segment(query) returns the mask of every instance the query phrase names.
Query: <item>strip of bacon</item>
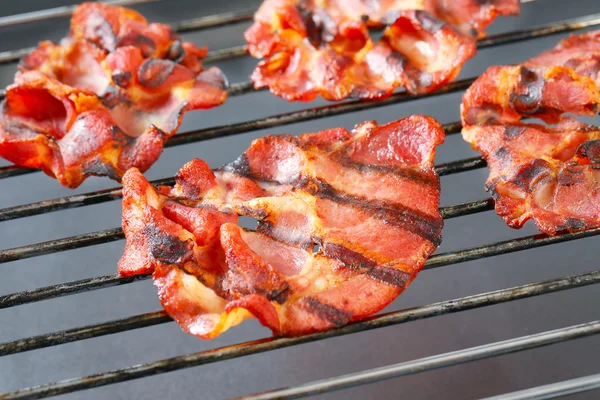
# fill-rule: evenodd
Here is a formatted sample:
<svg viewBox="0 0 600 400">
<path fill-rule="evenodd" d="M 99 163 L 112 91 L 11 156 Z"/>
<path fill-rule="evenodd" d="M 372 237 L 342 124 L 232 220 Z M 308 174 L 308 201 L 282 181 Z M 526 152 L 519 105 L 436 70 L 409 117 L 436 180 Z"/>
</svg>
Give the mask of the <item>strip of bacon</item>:
<svg viewBox="0 0 600 400">
<path fill-rule="evenodd" d="M 13 85 L 8 87 L 0 115 L 0 155 L 18 165 L 41 169 L 67 187 L 78 187 L 88 175 L 106 176 L 119 181 L 127 169 L 135 167 L 145 172 L 158 158 L 165 143 L 177 130 L 186 111 L 217 106 L 226 100 L 226 80 L 217 68 L 203 69 L 201 61 L 207 51 L 180 39 L 166 24 L 150 24 L 137 12 L 120 7 L 96 3 L 85 3 L 76 8 L 72 18 L 70 35 L 59 44 L 44 42 L 21 62 Z"/>
<path fill-rule="evenodd" d="M 176 186 L 155 188 L 134 168 L 124 176 L 123 227 L 127 240 L 125 252 L 119 263 L 119 272 L 123 276 L 152 273 L 164 309 L 189 333 L 208 340 L 248 318 L 255 317 L 276 335 L 291 336 L 334 328 L 376 313 L 396 298 L 416 276 L 429 256 L 440 244 L 443 221 L 439 213 L 439 180 L 433 167 L 435 147 L 443 142 L 444 134 L 440 125 L 430 117 L 414 116 L 384 125 L 368 122 L 357 125 L 352 132 L 339 128 L 298 136 L 268 136 L 254 141 L 248 150 L 234 162 L 214 172 L 203 161 L 196 159 L 185 165 L 176 175 Z M 254 231 L 237 226 L 238 215 L 256 218 L 259 224 Z"/>
<path fill-rule="evenodd" d="M 459 73 L 462 65 L 477 52 L 475 39 L 484 35 L 483 29 L 499 15 L 516 15 L 519 11 L 519 0 L 498 0 L 490 2 L 471 0 L 450 1 L 446 0 L 388 0 L 376 1 L 354 0 L 265 0 L 255 15 L 255 23 L 244 33 L 252 56 L 265 59 L 259 63 L 251 77 L 256 88 L 268 87 L 271 92 L 288 100 L 311 101 L 319 95 L 328 100 L 340 100 L 350 97 L 365 99 L 379 99 L 387 97 L 398 87 L 402 87 L 412 94 L 428 93 L 454 79 Z M 368 29 L 386 27 L 381 38 L 377 41 L 371 37 Z"/>
<path fill-rule="evenodd" d="M 475 149 L 482 153 L 489 166 L 490 174 L 485 187 L 491 192 L 496 202 L 496 210 L 512 228 L 519 228 L 531 218 L 541 232 L 552 235 L 564 230 L 575 231 L 600 227 L 600 140 L 598 127 L 578 121 L 566 113 L 582 116 L 592 116 L 598 113 L 600 101 L 600 31 L 570 37 L 562 41 L 552 50 L 545 52 L 518 66 L 490 67 L 465 93 L 462 106 L 463 136 Z M 546 123 L 522 122 L 522 118 L 537 118 Z"/>
</svg>

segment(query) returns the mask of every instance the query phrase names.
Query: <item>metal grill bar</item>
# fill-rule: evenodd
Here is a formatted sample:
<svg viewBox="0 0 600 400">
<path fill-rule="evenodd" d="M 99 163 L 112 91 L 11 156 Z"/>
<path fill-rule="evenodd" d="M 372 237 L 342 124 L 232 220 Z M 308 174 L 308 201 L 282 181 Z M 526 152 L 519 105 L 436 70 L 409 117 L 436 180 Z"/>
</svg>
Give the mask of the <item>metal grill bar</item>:
<svg viewBox="0 0 600 400">
<path fill-rule="evenodd" d="M 70 16 L 73 12 L 76 6 L 72 5 L 70 6 L 65 6 L 48 9 L 24 13 L 15 15 L 0 17 L 0 28 L 26 23 L 36 22 Z M 145 3 L 154 2 L 158 0 L 107 0 L 105 3 L 122 6 L 128 6 Z"/>
<path fill-rule="evenodd" d="M 246 21 L 251 20 L 253 12 L 249 11 L 233 12 L 203 17 L 193 19 L 180 22 L 172 25 L 175 32 L 182 33 L 192 31 L 196 31 L 224 26 Z M 242 50 L 236 47 L 209 52 L 203 60 L 205 62 L 213 62 L 239 56 L 246 54 L 247 50 L 244 45 Z M 21 58 L 31 53 L 36 47 L 25 48 L 0 52 L 0 64 L 16 62 Z M 137 3 L 152 2 L 160 0 L 137 0 Z M 75 6 L 68 6 L 71 10 L 65 16 L 71 14 Z M 14 18 L 15 16 L 4 18 Z"/>
<path fill-rule="evenodd" d="M 381 327 L 388 326 L 407 321 L 404 316 L 424 308 L 431 310 L 438 310 L 439 312 L 430 316 L 441 315 L 478 308 L 561 291 L 600 283 L 600 271 L 586 273 L 558 278 L 470 296 L 400 311 L 374 316 L 372 320 L 386 319 L 387 323 L 376 326 Z M 157 311 L 149 313 L 62 331 L 30 337 L 0 344 L 0 356 L 8 355 L 111 334 L 170 322 L 173 320 L 163 311 Z"/>
<path fill-rule="evenodd" d="M 510 43 L 537 38 L 537 37 L 554 35 L 583 29 L 600 24 L 600 14 L 594 14 L 589 16 L 579 17 L 522 30 L 492 35 L 478 41 L 478 49 L 483 49 L 505 43 Z M 209 54 L 204 60 L 207 63 L 245 56 L 249 54 L 247 45 L 242 45 L 220 50 Z M 0 52 L 0 64 L 3 60 L 4 54 Z"/>
<path fill-rule="evenodd" d="M 238 134 L 295 123 L 325 118 L 357 111 L 362 111 L 394 104 L 398 104 L 406 102 L 465 90 L 473 83 L 476 78 L 469 78 L 449 83 L 434 93 L 423 95 L 416 98 L 403 92 L 394 94 L 386 99 L 376 102 L 352 101 L 311 108 L 257 119 L 245 122 L 232 124 L 197 130 L 176 135 L 164 144 L 166 148 L 200 141 L 226 137 Z M 11 166 L 6 167 L 0 167 L 0 179 L 37 172 L 41 170 Z"/>
<path fill-rule="evenodd" d="M 83 234 L 27 245 L 4 250 L 0 250 L 0 264 L 13 261 L 35 257 L 47 254 L 54 253 L 86 247 L 112 242 L 124 239 L 124 234 L 122 228 L 115 228 Z M 494 204 L 492 198 L 480 200 L 440 208 L 440 212 L 445 219 L 460 217 L 464 215 L 468 215 L 493 209 Z M 458 172 L 458 168 L 447 167 L 448 173 Z M 469 159 L 463 163 L 470 167 Z"/>
<path fill-rule="evenodd" d="M 291 123 L 343 114 L 354 111 L 363 110 L 404 102 L 410 100 L 429 97 L 467 89 L 476 78 L 471 78 L 451 83 L 433 93 L 416 97 L 411 96 L 403 92 L 394 94 L 386 100 L 374 102 L 352 101 L 314 108 L 255 120 L 244 123 L 235 124 L 212 128 L 176 135 L 167 142 L 165 148 L 181 144 L 216 138 L 268 127 L 281 126 Z M 491 47 L 539 37 L 581 29 L 600 24 L 600 14 L 569 20 L 532 29 L 497 35 L 481 40 L 479 47 Z M 18 167 L 10 166 L 8 167 L 0 167 L 0 179 L 40 171 Z M 250 82 L 235 83 L 230 89 L 230 96 L 248 93 L 254 90 Z M 237 130 L 243 125 L 249 128 L 241 131 Z M 218 57 L 223 57 L 223 52 Z M 239 53 L 239 47 L 235 51 Z M 0 59 L 4 57 L 0 53 Z"/>
<path fill-rule="evenodd" d="M 592 230 L 563 234 L 550 237 L 541 234 L 528 236 L 453 252 L 435 254 L 425 263 L 424 270 L 436 268 L 452 264 L 460 263 L 520 251 L 583 238 L 592 237 L 600 234 L 600 228 Z M 0 309 L 7 308 L 48 299 L 109 287 L 128 284 L 136 281 L 149 279 L 151 275 L 138 275 L 130 277 L 122 277 L 118 273 L 70 282 L 0 296 Z"/>
<path fill-rule="evenodd" d="M 122 194 L 122 188 L 112 188 L 103 190 L 38 202 L 0 209 L 0 221 L 4 221 L 56 211 L 88 205 L 101 203 L 121 198 Z M 438 174 L 445 175 L 466 171 L 484 166 L 485 162 L 482 164 L 474 159 L 467 159 L 458 161 L 442 164 L 437 167 Z M 461 125 L 458 121 L 442 125 L 447 136 L 452 134 L 460 133 Z M 155 185 L 174 185 L 174 178 L 164 178 L 150 182 Z"/>
<path fill-rule="evenodd" d="M 225 26 L 238 23 L 252 21 L 255 10 L 244 10 L 246 11 L 234 12 L 230 12 L 211 16 L 207 16 L 183 21 L 171 25 L 176 32 L 181 33 Z"/>
<path fill-rule="evenodd" d="M 560 382 L 536 387 L 520 391 L 489 397 L 482 400 L 539 400 L 548 399 L 566 396 L 572 394 L 580 393 L 600 388 L 600 374 L 596 374 L 588 376 Z"/>
<path fill-rule="evenodd" d="M 550 345 L 584 337 L 600 334 L 600 321 L 586 323 L 555 330 L 479 346 L 387 366 L 305 384 L 299 386 L 276 390 L 259 394 L 244 396 L 237 398 L 248 400 L 292 399 L 344 389 L 369 383 L 373 383 L 393 378 L 410 375 L 465 363 Z"/>
<path fill-rule="evenodd" d="M 17 398 L 41 398 L 115 383 L 189 367 L 243 356 L 322 339 L 438 315 L 451 313 L 593 284 L 600 283 L 600 271 L 591 272 L 443 302 L 373 317 L 337 330 L 291 339 L 266 339 L 185 356 L 181 356 L 109 372 L 24 389 L 17 392 L 0 395 L 0 399 Z M 600 333 L 600 320 L 589 323 L 432 357 L 312 383 L 297 387 L 244 398 L 272 398 L 278 394 L 293 398 L 323 390 L 328 391 L 370 382 L 447 366 L 546 345 Z M 164 323 L 172 320 L 162 311 L 22 339 L 0 344 L 0 356 L 11 354 Z M 318 108 L 343 107 L 326 115 L 306 116 L 315 108 L 233 125 L 210 128 L 177 135 L 168 143 L 167 147 L 246 132 L 270 126 L 277 126 L 351 112 L 352 105 L 365 109 L 400 103 L 414 98 L 404 93 L 397 93 L 384 102 L 372 103 L 350 102 Z M 600 229 L 551 237 L 536 235 L 449 253 L 433 255 L 423 269 L 430 269 L 458 263 L 600 234 Z M 130 283 L 149 276 L 123 278 L 113 274 L 4 296 L 0 296 L 0 308 L 4 308 L 98 288 Z M 113 241 L 123 237 L 119 228 L 0 251 L 0 263 L 23 258 Z M 72 196 L 0 210 L 0 221 L 107 201 L 121 197 L 120 187 L 76 196 Z M 479 42 L 477 47 L 482 48 L 580 29 L 600 24 L 600 14 L 490 37 Z M 241 12 L 212 16 L 182 22 L 174 26 L 180 31 L 189 31 L 250 20 L 253 14 Z M 493 209 L 492 198 L 476 201 L 440 208 L 444 218 L 452 218 Z M 439 174 L 444 175 L 466 171 L 485 166 L 485 161 L 479 157 L 442 164 L 436 167 Z M 209 62 L 244 55 L 246 51 L 245 46 L 211 52 L 205 61 Z M 591 388 L 600 386 L 600 377 L 573 385 L 569 381 L 548 385 L 557 393 L 566 387 Z M 240 95 L 255 91 L 249 81 L 231 85 L 230 96 Z M 0 169 L 0 178 L 20 175 L 36 171 L 12 166 Z M 426 97 L 463 90 L 450 84 L 440 92 L 421 97 Z M 276 117 L 293 115 L 299 119 L 288 122 L 272 120 Z M 235 129 L 259 121 L 257 125 L 236 133 Z M 0 63 L 10 59 L 9 54 L 0 53 Z M 450 128 L 449 134 L 460 131 L 460 123 Z M 173 178 L 166 178 L 158 184 L 172 184 Z M 130 0 L 129 3 L 140 3 L 157 0 Z M 386 319 L 400 318 L 385 325 Z M 12 57 L 27 49 L 12 52 Z M 266 126 L 259 127 L 262 119 Z M 535 0 L 522 0 L 523 4 Z M 225 128 L 225 134 L 217 134 Z M 454 82 L 459 84 L 469 80 Z"/>
<path fill-rule="evenodd" d="M 588 16 L 569 19 L 558 22 L 517 31 L 492 35 L 479 41 L 477 46 L 481 49 L 494 46 L 495 42 L 504 43 L 531 39 L 538 37 L 564 33 L 581 29 L 600 24 L 600 13 Z M 236 13 L 228 13 L 189 20 L 172 25 L 176 32 L 181 33 L 223 26 L 252 20 L 252 12 L 245 11 Z M 204 61 L 208 63 L 244 56 L 248 54 L 246 44 L 230 48 L 213 51 L 208 54 Z M 15 62 L 35 49 L 35 47 L 0 52 L 0 64 Z"/>
<path fill-rule="evenodd" d="M 294 338 L 264 339 L 202 352 L 160 360 L 125 368 L 33 387 L 6 394 L 0 394 L 0 400 L 17 399 L 38 399 L 107 385 L 192 367 L 264 352 L 319 340 L 377 328 L 457 311 L 466 304 L 470 306 L 481 294 L 454 301 L 437 303 L 427 306 L 414 308 L 401 312 L 386 314 L 337 329 Z M 436 358 L 445 357 L 444 360 L 458 362 L 460 356 L 465 357 L 465 362 L 552 344 L 600 333 L 600 321 L 588 323 L 473 348 L 414 361 L 424 363 Z M 428 366 L 430 370 L 435 364 L 422 364 L 421 368 Z M 489 301 L 484 298 L 484 304 Z M 439 363 L 439 367 L 445 366 Z"/>
</svg>

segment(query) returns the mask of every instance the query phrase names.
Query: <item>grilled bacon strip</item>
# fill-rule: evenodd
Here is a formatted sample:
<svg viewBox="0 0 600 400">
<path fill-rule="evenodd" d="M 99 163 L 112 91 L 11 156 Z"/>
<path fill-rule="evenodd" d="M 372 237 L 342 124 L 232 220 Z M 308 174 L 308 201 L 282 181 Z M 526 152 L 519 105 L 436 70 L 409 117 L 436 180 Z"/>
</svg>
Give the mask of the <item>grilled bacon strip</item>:
<svg viewBox="0 0 600 400">
<path fill-rule="evenodd" d="M 106 176 L 119 181 L 127 169 L 135 167 L 145 172 L 158 158 L 165 143 L 177 130 L 186 111 L 217 106 L 226 100 L 226 79 L 217 68 L 203 69 L 201 61 L 207 51 L 180 39 L 167 25 L 152 23 L 133 10 L 99 3 L 85 3 L 76 8 L 72 18 L 70 35 L 59 43 L 41 42 L 39 47 L 21 61 L 14 84 L 8 87 L 0 115 L 0 155 L 18 165 L 41 169 L 67 187 L 78 187 L 88 175 Z"/>
<path fill-rule="evenodd" d="M 463 136 L 487 161 L 490 171 L 486 186 L 496 200 L 496 211 L 512 228 L 519 228 L 531 218 L 541 232 L 552 235 L 560 231 L 575 231 L 600 227 L 600 140 L 598 127 L 581 122 L 569 115 L 590 116 L 597 114 L 600 101 L 600 31 L 570 37 L 562 41 L 552 50 L 545 52 L 518 66 L 490 67 L 465 93 L 462 106 Z M 524 118 L 534 118 L 542 121 L 523 122 Z"/>
<path fill-rule="evenodd" d="M 214 172 L 200 159 L 189 162 L 177 173 L 175 187 L 154 187 L 134 168 L 124 175 L 123 227 L 127 240 L 125 251 L 119 263 L 119 273 L 124 276 L 152 273 L 163 307 L 188 333 L 208 339 L 253 316 L 279 336 L 294 336 L 341 326 L 377 312 L 394 300 L 411 282 L 440 242 L 443 222 L 439 212 L 439 180 L 433 168 L 434 148 L 443 141 L 444 132 L 436 121 L 429 117 L 416 116 L 383 125 L 370 121 L 357 125 L 352 132 L 339 128 L 297 136 L 268 136 L 254 141 L 248 150 L 234 162 Z M 238 215 L 256 218 L 259 224 L 254 231 L 237 226 Z"/>
<path fill-rule="evenodd" d="M 253 24 L 244 34 L 252 56 L 265 59 L 259 63 L 251 77 L 256 88 L 268 87 L 273 93 L 290 101 L 298 100 L 311 101 L 319 95 L 328 100 L 341 100 L 349 97 L 365 99 L 381 99 L 387 97 L 398 87 L 402 87 L 412 94 L 428 93 L 452 80 L 458 75 L 463 64 L 476 53 L 476 38 L 484 35 L 483 29 L 499 15 L 516 15 L 519 11 L 519 0 L 500 0 L 489 2 L 470 0 L 449 1 L 445 0 L 386 0 L 376 1 L 354 0 L 265 0 L 255 15 Z M 373 40 L 368 29 L 386 27 L 380 40 Z"/>
</svg>

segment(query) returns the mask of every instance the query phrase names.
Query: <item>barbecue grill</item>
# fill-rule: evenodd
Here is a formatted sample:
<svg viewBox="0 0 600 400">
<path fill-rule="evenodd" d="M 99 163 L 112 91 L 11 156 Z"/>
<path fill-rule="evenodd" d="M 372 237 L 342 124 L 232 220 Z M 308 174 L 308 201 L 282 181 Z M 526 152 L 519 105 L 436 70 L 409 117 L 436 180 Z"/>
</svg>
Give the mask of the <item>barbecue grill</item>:
<svg viewBox="0 0 600 400">
<path fill-rule="evenodd" d="M 436 93 L 416 98 L 400 92 L 380 102 L 288 103 L 267 93 L 255 91 L 246 80 L 256 61 L 246 56 L 241 36 L 259 2 L 231 1 L 227 2 L 123 0 L 114 2 L 139 9 L 150 21 L 185 21 L 171 23 L 181 34 L 211 49 L 206 63 L 217 62 L 232 81 L 228 103 L 216 109 L 187 114 L 179 133 L 168 142 L 163 156 L 146 175 L 157 184 L 170 184 L 177 169 L 192 157 L 201 157 L 215 167 L 235 158 L 253 138 L 270 133 L 301 133 L 373 119 L 385 122 L 415 113 L 430 114 L 446 125 L 447 142 L 438 149 L 437 169 L 442 178 L 442 212 L 446 222 L 443 244 L 408 290 L 383 313 L 339 329 L 292 339 L 274 339 L 256 322 L 246 322 L 209 342 L 186 335 L 161 311 L 148 276 L 120 278 L 114 271 L 124 243 L 120 223 L 120 189 L 106 179 L 90 179 L 73 192 L 37 171 L 1 164 L 0 172 L 0 263 L 4 263 L 0 284 L 0 382 L 0 399 L 31 399 L 67 394 L 66 398 L 222 398 L 263 391 L 242 398 L 294 398 L 354 387 L 322 398 L 472 398 L 496 395 L 502 399 L 536 399 L 578 393 L 578 398 L 597 398 L 600 382 L 600 323 L 597 304 L 600 275 L 595 249 L 600 229 L 551 237 L 536 234 L 532 226 L 514 232 L 492 211 L 493 203 L 482 190 L 487 173 L 484 162 L 459 137 L 458 106 L 463 91 L 487 65 L 516 63 L 553 46 L 561 35 L 600 26 L 596 1 L 524 0 L 520 17 L 499 19 L 491 28 L 489 36 L 479 42 L 480 53 L 464 67 L 460 78 Z M 10 84 L 16 60 L 40 39 L 58 39 L 65 33 L 70 6 L 0 17 L 2 85 Z M 25 12 L 28 4 L 7 6 L 2 12 Z"/>
</svg>

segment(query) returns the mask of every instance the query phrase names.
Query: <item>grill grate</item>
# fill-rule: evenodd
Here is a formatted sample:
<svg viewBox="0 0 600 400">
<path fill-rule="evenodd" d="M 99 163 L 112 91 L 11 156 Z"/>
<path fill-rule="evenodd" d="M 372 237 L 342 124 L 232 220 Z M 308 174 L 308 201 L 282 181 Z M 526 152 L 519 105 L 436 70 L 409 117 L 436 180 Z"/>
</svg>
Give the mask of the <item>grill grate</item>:
<svg viewBox="0 0 600 400">
<path fill-rule="evenodd" d="M 11 393 L 0 394 L 0 399 L 24 399 L 48 397 L 206 364 L 407 322 L 489 306 L 600 283 L 600 271 L 593 271 L 440 302 L 375 316 L 341 328 L 295 338 L 269 338 L 156 361 L 131 367 L 24 389 Z M 553 344 L 600 333 L 600 320 L 588 323 L 434 356 L 288 388 L 242 397 L 251 399 L 295 398 L 349 387 Z M 396 93 L 387 99 L 377 102 L 350 101 L 265 117 L 245 122 L 214 127 L 177 134 L 165 146 L 170 147 L 333 116 L 411 101 L 416 98 L 403 93 Z M 0 343 L 0 357 L 170 322 L 171 318 L 161 310 L 116 320 Z M 429 259 L 423 269 L 431 269 L 598 235 L 600 229 L 554 236 L 534 235 L 457 251 L 436 254 Z M 148 279 L 150 276 L 121 277 L 116 274 L 63 283 L 0 296 L 1 309 Z M 0 251 L 0 264 L 124 239 L 120 227 Z M 115 200 L 121 198 L 121 188 L 114 188 L 0 209 L 0 222 Z M 571 32 L 600 24 L 600 13 L 517 31 L 490 36 L 478 42 L 478 48 L 487 48 L 567 32 Z M 543 395 L 552 397 L 598 388 L 600 379 L 598 374 L 581 378 L 505 395 L 498 398 L 539 398 Z M 252 18 L 252 11 L 242 11 L 188 20 L 173 25 L 178 32 L 189 32 L 248 21 Z M 0 27 L 68 16 L 74 7 L 69 6 L 0 18 Z M 493 210 L 493 200 L 488 198 L 440 208 L 442 215 L 447 219 Z M 437 172 L 442 176 L 484 167 L 486 163 L 480 156 L 437 165 Z M 246 46 L 239 46 L 210 52 L 207 61 L 217 61 L 246 55 Z M 431 97 L 465 90 L 476 78 L 469 78 L 450 83 L 437 92 L 420 97 Z M 37 170 L 9 166 L 0 168 L 0 179 L 37 172 Z M 0 53 L 0 64 L 14 62 L 32 49 L 22 49 Z M 249 81 L 231 85 L 230 96 L 241 95 L 255 91 Z M 462 126 L 458 121 L 443 125 L 447 135 L 459 133 Z M 158 0 L 115 0 L 115 4 L 128 5 L 152 2 Z M 156 184 L 173 184 L 172 177 L 152 181 Z M 525 3 L 536 0 L 521 0 Z"/>
</svg>

